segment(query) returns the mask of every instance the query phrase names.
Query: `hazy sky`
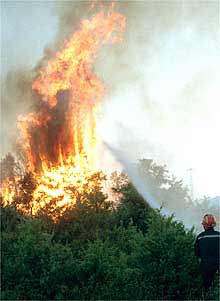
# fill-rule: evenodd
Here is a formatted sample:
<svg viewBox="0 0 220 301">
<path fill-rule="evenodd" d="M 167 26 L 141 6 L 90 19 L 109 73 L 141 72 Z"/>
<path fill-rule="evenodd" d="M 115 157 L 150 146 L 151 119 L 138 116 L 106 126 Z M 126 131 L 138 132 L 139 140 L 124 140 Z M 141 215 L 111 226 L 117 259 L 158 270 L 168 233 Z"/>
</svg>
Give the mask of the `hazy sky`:
<svg viewBox="0 0 220 301">
<path fill-rule="evenodd" d="M 24 65 L 27 66 L 34 67 L 36 63 L 42 56 L 44 47 L 52 40 L 57 30 L 57 20 L 54 14 L 52 14 L 53 2 L 49 1 L 15 1 L 1 1 L 1 13 L 2 19 L 1 23 L 2 29 L 2 56 L 1 61 L 4 74 L 9 70 L 13 68 L 17 68 Z"/>
<path fill-rule="evenodd" d="M 129 8 L 124 9 L 127 14 L 127 31 L 125 39 L 125 47 L 121 46 L 119 57 L 112 47 L 109 51 L 109 57 L 104 54 L 97 66 L 97 70 L 109 87 L 110 94 L 105 100 L 103 111 L 104 116 L 100 127 L 100 133 L 106 141 L 125 152 L 126 156 L 133 160 L 145 157 L 154 157 L 158 162 L 166 163 L 173 173 L 187 182 L 189 175 L 186 169 L 193 168 L 193 180 L 195 196 L 200 197 L 205 194 L 212 196 L 220 195 L 220 182 L 219 178 L 220 168 L 220 124 L 219 120 L 220 108 L 219 75 L 220 66 L 219 55 L 219 1 L 145 1 L 146 7 L 140 7 L 145 2 L 133 1 Z M 58 23 L 58 18 L 54 11 L 54 1 L 2 1 L 1 5 L 2 9 L 2 68 L 4 77 L 8 70 L 25 66 L 33 68 L 42 55 L 44 47 L 52 41 L 57 31 Z"/>
</svg>

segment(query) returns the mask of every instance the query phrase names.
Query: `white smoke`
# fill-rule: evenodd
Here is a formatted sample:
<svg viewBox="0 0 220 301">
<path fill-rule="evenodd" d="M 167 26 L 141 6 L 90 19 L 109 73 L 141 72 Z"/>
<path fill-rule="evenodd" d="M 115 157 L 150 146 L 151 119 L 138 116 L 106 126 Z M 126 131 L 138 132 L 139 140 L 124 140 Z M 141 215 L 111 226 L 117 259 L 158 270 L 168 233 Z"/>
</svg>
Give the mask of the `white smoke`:
<svg viewBox="0 0 220 301">
<path fill-rule="evenodd" d="M 219 195 L 220 145 L 219 134 L 220 130 L 219 119 L 220 104 L 219 83 L 220 62 L 219 57 L 219 1 L 210 1 L 206 2 L 196 1 L 117 1 L 116 7 L 126 16 L 127 26 L 123 43 L 110 46 L 106 46 L 101 55 L 97 58 L 96 71 L 103 79 L 107 86 L 107 94 L 103 112 L 102 120 L 99 125 L 99 131 L 104 141 L 114 149 L 120 154 L 121 161 L 141 194 L 152 202 L 153 207 L 158 207 L 157 202 L 149 197 L 147 188 L 141 185 L 142 179 L 138 178 L 132 163 L 141 158 L 153 158 L 158 163 L 166 164 L 171 172 L 178 176 L 183 178 L 188 168 L 194 167 L 194 182 L 195 194 L 200 197 L 204 194 Z M 52 2 L 12 2 L 5 2 L 3 6 L 5 27 L 3 38 L 3 48 L 4 70 L 14 69 L 19 64 L 26 71 L 26 62 L 33 67 L 42 54 L 42 45 L 53 44 L 52 49 L 70 35 L 78 27 L 79 19 L 86 16 L 86 9 L 87 3 L 83 1 L 56 1 Z M 24 99 L 30 99 L 29 95 L 24 93 L 22 89 L 14 91 L 10 87 L 9 92 L 3 100 L 2 115 L 5 121 L 3 125 L 4 151 L 10 150 L 10 140 L 7 136 L 13 128 L 13 137 L 16 137 L 16 112 L 22 112 Z M 103 151 L 102 161 L 106 168 L 113 165 Z M 26 80 L 18 80 L 19 88 L 26 84 Z M 44 54 L 46 58 L 51 52 L 47 50 Z M 109 5 L 107 1 L 102 1 L 104 5 Z M 9 84 L 14 82 L 15 74 Z"/>
<path fill-rule="evenodd" d="M 103 111 L 103 118 L 100 124 L 100 132 L 104 140 L 110 145 L 118 149 L 130 160 L 136 161 L 142 157 L 155 159 L 157 163 L 166 164 L 171 172 L 180 178 L 184 178 L 186 184 L 189 184 L 187 170 L 193 167 L 194 195 L 199 198 L 205 195 L 215 196 L 220 194 L 219 180 L 220 158 L 220 141 L 218 137 L 220 130 L 219 114 L 220 108 L 219 75 L 220 77 L 219 32 L 218 24 L 219 16 L 219 5 L 217 1 L 202 3 L 196 0 L 192 3 L 175 1 L 163 3 L 158 3 L 154 1 L 141 2 L 137 1 L 127 6 L 120 2 L 120 9 L 127 17 L 127 27 L 123 43 L 107 49 L 98 59 L 97 72 L 102 75 L 104 81 L 107 85 L 109 91 Z M 127 130 L 121 133 L 121 127 Z"/>
</svg>

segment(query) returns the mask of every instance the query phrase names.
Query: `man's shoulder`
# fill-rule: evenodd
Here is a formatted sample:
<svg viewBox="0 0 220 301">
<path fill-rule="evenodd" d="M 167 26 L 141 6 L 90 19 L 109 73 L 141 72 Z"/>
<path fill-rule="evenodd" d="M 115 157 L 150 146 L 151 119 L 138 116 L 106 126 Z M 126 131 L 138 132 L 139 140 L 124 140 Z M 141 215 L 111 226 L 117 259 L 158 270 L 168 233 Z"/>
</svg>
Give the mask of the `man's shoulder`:
<svg viewBox="0 0 220 301">
<path fill-rule="evenodd" d="M 207 235 L 214 236 L 220 236 L 220 232 L 213 229 L 209 231 L 205 231 L 206 236 Z"/>
<path fill-rule="evenodd" d="M 220 237 L 220 232 L 218 231 L 212 230 L 214 231 L 204 231 L 198 234 L 197 236 L 197 240 L 198 240 L 203 237 L 205 236 L 206 237 L 211 236 Z"/>
<path fill-rule="evenodd" d="M 198 239 L 203 236 L 205 235 L 205 231 L 203 231 L 197 235 L 197 239 Z"/>
</svg>

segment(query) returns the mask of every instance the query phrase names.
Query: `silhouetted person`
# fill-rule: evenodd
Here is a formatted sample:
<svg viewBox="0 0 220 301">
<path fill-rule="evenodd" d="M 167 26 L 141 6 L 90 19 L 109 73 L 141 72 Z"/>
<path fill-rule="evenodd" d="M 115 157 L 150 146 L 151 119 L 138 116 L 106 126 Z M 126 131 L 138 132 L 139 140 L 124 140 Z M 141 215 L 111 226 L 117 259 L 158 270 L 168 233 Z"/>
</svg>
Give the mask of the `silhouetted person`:
<svg viewBox="0 0 220 301">
<path fill-rule="evenodd" d="M 202 224 L 205 231 L 202 232 L 197 236 L 195 244 L 195 255 L 201 259 L 200 268 L 203 280 L 203 285 L 206 291 L 208 291 L 212 284 L 215 275 L 218 270 L 219 272 L 219 259 L 220 255 L 219 251 L 220 237 L 220 232 L 213 230 L 216 225 L 216 221 L 214 216 L 210 214 L 206 214 L 203 219 Z"/>
</svg>

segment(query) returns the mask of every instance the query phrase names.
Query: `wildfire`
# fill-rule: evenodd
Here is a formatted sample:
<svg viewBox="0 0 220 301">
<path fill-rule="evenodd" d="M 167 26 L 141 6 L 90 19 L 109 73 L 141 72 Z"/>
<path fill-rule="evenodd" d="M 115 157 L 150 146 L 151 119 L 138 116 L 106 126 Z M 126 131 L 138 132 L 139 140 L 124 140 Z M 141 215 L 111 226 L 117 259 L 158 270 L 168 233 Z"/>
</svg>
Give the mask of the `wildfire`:
<svg viewBox="0 0 220 301">
<path fill-rule="evenodd" d="M 6 178 L 6 180 L 5 178 L 3 182 L 2 180 L 1 187 L 1 193 L 4 199 L 3 200 L 5 205 L 7 205 L 11 203 L 16 194 L 14 182 L 12 181 L 8 178 Z"/>
<path fill-rule="evenodd" d="M 18 126 L 21 132 L 21 138 L 19 142 L 22 146 L 26 161 L 27 170 L 33 174 L 36 184 L 33 194 L 32 214 L 37 213 L 38 209 L 50 204 L 51 200 L 56 199 L 56 206 L 66 208 L 76 201 L 73 197 L 73 191 L 82 192 L 87 187 L 88 191 L 92 189 L 93 182 L 89 181 L 93 173 L 97 171 L 99 159 L 97 149 L 99 141 L 96 131 L 97 115 L 106 89 L 98 76 L 94 74 L 92 69 L 94 61 L 99 51 L 104 44 L 118 42 L 122 39 L 121 35 L 125 28 L 125 17 L 114 11 L 113 5 L 107 13 L 99 12 L 90 19 L 82 20 L 79 30 L 75 32 L 68 42 L 65 42 L 64 46 L 39 72 L 32 85 L 33 92 L 38 96 L 38 112 L 33 112 L 25 116 L 18 116 Z M 4 182 L 2 186 L 3 198 L 9 202 L 14 198 L 15 191 L 8 193 L 9 187 Z"/>
</svg>

